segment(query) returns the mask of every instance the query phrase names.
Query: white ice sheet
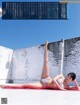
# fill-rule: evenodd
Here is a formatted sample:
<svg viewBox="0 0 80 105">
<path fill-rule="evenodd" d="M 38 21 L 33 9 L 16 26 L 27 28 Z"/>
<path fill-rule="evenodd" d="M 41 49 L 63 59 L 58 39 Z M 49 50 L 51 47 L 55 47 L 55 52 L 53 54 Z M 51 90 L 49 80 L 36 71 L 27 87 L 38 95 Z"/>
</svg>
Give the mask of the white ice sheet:
<svg viewBox="0 0 80 105">
<path fill-rule="evenodd" d="M 0 89 L 0 105 L 1 105 L 1 98 L 7 98 L 8 102 L 8 104 L 6 105 L 80 105 L 80 91 L 64 91 L 48 90 L 36 90 L 26 89 L 28 90 L 22 89 L 17 90 L 19 89 Z"/>
</svg>

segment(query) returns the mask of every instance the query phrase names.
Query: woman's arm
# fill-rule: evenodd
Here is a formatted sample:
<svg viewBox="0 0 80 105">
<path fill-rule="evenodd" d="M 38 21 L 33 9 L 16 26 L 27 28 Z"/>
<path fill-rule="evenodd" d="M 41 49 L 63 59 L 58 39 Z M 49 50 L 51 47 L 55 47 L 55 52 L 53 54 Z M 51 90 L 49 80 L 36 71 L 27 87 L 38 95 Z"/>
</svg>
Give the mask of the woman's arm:
<svg viewBox="0 0 80 105">
<path fill-rule="evenodd" d="M 73 81 L 73 82 L 75 86 L 68 86 L 68 84 L 65 88 L 69 90 L 80 90 L 79 86 L 76 80 Z"/>
<path fill-rule="evenodd" d="M 61 74 L 60 74 L 56 76 L 53 80 L 58 88 L 61 90 L 65 90 L 64 87 L 63 85 L 63 87 L 59 85 L 58 80 L 58 79 L 63 78 L 65 77 Z"/>
<path fill-rule="evenodd" d="M 79 90 L 80 90 L 79 86 L 76 80 L 73 81 L 73 82 L 75 86 L 76 89 Z"/>
</svg>

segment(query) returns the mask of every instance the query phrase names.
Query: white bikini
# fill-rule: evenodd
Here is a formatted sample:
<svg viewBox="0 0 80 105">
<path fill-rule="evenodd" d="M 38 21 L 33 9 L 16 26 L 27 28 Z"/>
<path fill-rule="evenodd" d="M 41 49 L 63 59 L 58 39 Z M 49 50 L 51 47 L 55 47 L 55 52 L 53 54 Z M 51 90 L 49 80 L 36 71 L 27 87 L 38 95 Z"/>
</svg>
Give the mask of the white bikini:
<svg viewBox="0 0 80 105">
<path fill-rule="evenodd" d="M 51 80 L 51 77 L 47 76 L 49 77 L 47 77 L 43 79 L 41 79 L 42 84 L 43 83 L 47 83 L 50 78 Z"/>
<path fill-rule="evenodd" d="M 44 85 L 45 84 L 47 83 L 50 78 L 51 80 L 51 77 L 47 76 L 49 77 L 47 77 L 43 79 L 41 79 L 41 81 Z M 61 78 L 57 80 L 58 84 L 63 88 L 64 88 L 63 81 L 63 79 Z"/>
<path fill-rule="evenodd" d="M 61 78 L 57 80 L 58 84 L 63 88 L 64 87 L 63 83 L 63 79 Z"/>
</svg>

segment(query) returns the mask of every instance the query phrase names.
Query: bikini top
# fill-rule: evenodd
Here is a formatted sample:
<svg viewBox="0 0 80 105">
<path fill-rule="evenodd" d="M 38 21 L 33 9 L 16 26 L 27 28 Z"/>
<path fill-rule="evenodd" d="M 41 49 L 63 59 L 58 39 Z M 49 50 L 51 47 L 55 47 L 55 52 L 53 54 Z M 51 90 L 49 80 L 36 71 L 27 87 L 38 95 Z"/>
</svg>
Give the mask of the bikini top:
<svg viewBox="0 0 80 105">
<path fill-rule="evenodd" d="M 63 81 L 63 79 L 61 78 L 57 80 L 58 84 L 63 88 L 64 88 Z"/>
</svg>

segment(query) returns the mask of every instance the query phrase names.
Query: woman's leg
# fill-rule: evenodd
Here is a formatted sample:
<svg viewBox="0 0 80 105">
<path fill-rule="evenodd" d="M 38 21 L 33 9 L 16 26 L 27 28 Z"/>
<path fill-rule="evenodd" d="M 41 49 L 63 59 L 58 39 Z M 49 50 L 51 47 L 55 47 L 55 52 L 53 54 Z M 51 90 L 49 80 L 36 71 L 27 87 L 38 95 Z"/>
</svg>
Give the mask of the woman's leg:
<svg viewBox="0 0 80 105">
<path fill-rule="evenodd" d="M 42 84 L 40 83 L 42 82 L 34 82 L 36 83 L 32 83 L 20 84 L 10 84 L 0 85 L 1 88 L 35 88 L 33 89 L 39 88 L 43 88 Z"/>
<path fill-rule="evenodd" d="M 49 76 L 49 72 L 48 59 L 48 53 L 47 49 L 48 41 L 46 41 L 44 48 L 44 60 L 42 72 L 41 79 L 43 79 Z"/>
<path fill-rule="evenodd" d="M 25 86 L 29 86 L 41 88 L 43 87 L 41 83 L 42 82 L 35 82 L 33 83 L 28 83 L 23 85 Z"/>
</svg>

